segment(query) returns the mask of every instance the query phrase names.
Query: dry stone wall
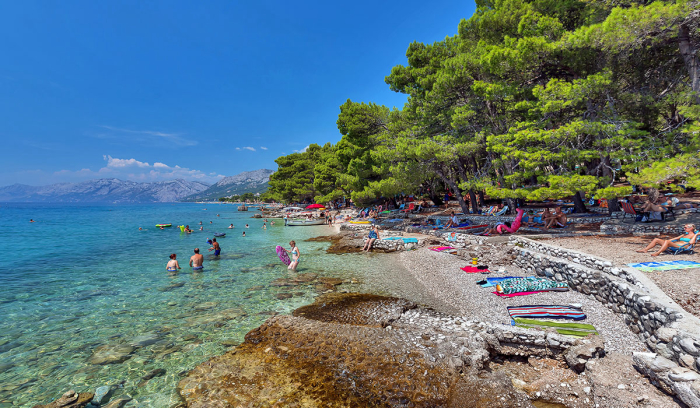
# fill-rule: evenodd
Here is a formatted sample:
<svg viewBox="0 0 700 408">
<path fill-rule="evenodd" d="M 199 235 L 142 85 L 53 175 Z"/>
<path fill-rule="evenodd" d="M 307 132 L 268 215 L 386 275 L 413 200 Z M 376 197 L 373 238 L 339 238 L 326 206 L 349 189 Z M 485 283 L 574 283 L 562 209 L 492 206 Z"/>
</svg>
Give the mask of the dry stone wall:
<svg viewBox="0 0 700 408">
<path fill-rule="evenodd" d="M 686 312 L 666 296 L 638 271 L 613 266 L 610 261 L 572 250 L 555 247 L 522 237 L 514 237 L 510 242 L 518 247 L 515 263 L 525 271 L 568 283 L 570 288 L 595 298 L 615 312 L 621 314 L 628 327 L 641 338 L 655 355 L 661 357 L 665 363 L 663 370 L 654 371 L 656 377 L 663 379 L 667 391 L 672 392 L 691 407 L 700 407 L 700 332 L 700 320 Z M 654 361 L 654 357 L 636 361 Z M 686 384 L 675 384 L 682 381 Z"/>
</svg>

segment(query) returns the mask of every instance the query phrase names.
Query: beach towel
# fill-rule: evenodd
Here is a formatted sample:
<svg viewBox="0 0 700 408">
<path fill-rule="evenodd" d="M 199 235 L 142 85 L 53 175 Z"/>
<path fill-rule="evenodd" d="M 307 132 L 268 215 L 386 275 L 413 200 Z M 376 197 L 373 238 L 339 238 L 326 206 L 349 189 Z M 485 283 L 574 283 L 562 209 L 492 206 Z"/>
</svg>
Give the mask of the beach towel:
<svg viewBox="0 0 700 408">
<path fill-rule="evenodd" d="M 491 287 L 496 286 L 496 284 L 504 280 L 509 279 L 517 278 L 519 277 L 508 276 L 504 277 L 489 277 L 484 280 L 480 281 L 476 283 L 482 287 Z"/>
<path fill-rule="evenodd" d="M 692 261 L 676 260 L 678 261 L 647 262 L 641 263 L 634 263 L 628 264 L 628 266 L 647 272 L 658 270 L 664 271 L 665 270 L 673 270 L 695 268 L 700 268 L 700 263 Z"/>
<path fill-rule="evenodd" d="M 521 292 L 544 291 L 564 291 L 568 290 L 568 284 L 564 282 L 559 282 L 545 278 L 533 277 L 529 277 L 525 278 L 519 278 L 504 280 L 497 286 L 498 292 L 506 294 L 511 294 Z"/>
<path fill-rule="evenodd" d="M 589 324 L 577 323 L 567 323 L 537 320 L 520 318 L 516 318 L 511 324 L 519 327 L 530 328 L 537 328 L 541 329 L 554 328 L 559 334 L 577 337 L 585 337 L 591 334 L 598 334 L 594 326 Z"/>
<path fill-rule="evenodd" d="M 524 306 L 512 306 L 506 307 L 511 318 L 527 318 L 531 319 L 535 318 L 554 319 L 560 319 L 583 320 L 587 316 L 583 313 L 581 308 L 571 306 L 551 305 L 526 305 Z"/>
<path fill-rule="evenodd" d="M 489 273 L 491 272 L 487 269 L 489 268 L 480 269 L 476 267 L 470 266 L 466 266 L 462 268 L 460 268 L 460 269 L 467 273 Z"/>
<path fill-rule="evenodd" d="M 491 293 L 495 294 L 500 297 L 506 297 L 511 298 L 509 297 L 524 296 L 539 293 L 546 292 L 544 291 L 532 291 L 528 292 L 521 292 L 509 294 L 506 294 L 497 292 L 493 292 Z"/>
<path fill-rule="evenodd" d="M 454 248 L 450 246 L 444 246 L 440 247 L 430 247 L 430 250 L 438 252 L 455 249 L 456 248 Z"/>
<path fill-rule="evenodd" d="M 387 241 L 399 240 L 403 240 L 404 243 L 416 243 L 418 242 L 417 238 L 413 238 L 397 237 L 389 237 L 381 239 Z"/>
</svg>

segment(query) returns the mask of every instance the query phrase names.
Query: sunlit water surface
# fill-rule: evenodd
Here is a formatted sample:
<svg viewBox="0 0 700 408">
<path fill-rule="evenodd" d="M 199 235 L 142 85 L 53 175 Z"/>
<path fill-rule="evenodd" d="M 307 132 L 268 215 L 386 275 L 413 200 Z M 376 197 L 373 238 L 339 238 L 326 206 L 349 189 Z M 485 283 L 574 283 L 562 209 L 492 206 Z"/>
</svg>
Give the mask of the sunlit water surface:
<svg viewBox="0 0 700 408">
<path fill-rule="evenodd" d="M 2 204 L 0 208 L 2 258 L 0 262 L 0 408 L 27 407 L 50 401 L 71 387 L 79 392 L 92 392 L 99 386 L 121 384 L 116 394 L 133 397 L 128 407 L 168 407 L 177 403 L 176 385 L 182 375 L 198 364 L 242 341 L 245 334 L 275 313 L 288 313 L 300 306 L 312 302 L 318 291 L 313 285 L 285 288 L 268 286 L 276 278 L 294 276 L 279 261 L 274 248 L 295 239 L 303 255 L 299 273 L 313 272 L 323 276 L 372 280 L 385 267 L 382 258 L 363 254 L 327 255 L 325 242 L 303 242 L 310 237 L 328 234 L 329 227 L 285 227 L 280 219 L 263 231 L 263 220 L 250 218 L 254 212 L 238 212 L 233 205 L 200 204 L 108 205 Z M 89 359 L 99 347 L 130 352 L 121 363 L 97 364 Z M 213 237 L 213 232 L 227 232 L 227 237 L 220 239 L 223 254 L 217 259 L 207 252 L 206 239 Z M 199 247 L 205 255 L 205 271 L 194 274 L 187 265 L 194 247 Z M 164 269 L 170 253 L 176 253 L 183 270 L 176 274 L 168 274 Z M 157 369 L 165 369 L 165 374 L 144 382 L 141 378 Z M 195 233 L 182 234 L 177 224 L 189 224 Z M 281 292 L 293 293 L 293 298 L 280 300 L 275 296 Z M 158 223 L 172 223 L 174 227 L 162 230 L 153 227 Z M 198 231 L 201 220 L 205 231 Z"/>
</svg>

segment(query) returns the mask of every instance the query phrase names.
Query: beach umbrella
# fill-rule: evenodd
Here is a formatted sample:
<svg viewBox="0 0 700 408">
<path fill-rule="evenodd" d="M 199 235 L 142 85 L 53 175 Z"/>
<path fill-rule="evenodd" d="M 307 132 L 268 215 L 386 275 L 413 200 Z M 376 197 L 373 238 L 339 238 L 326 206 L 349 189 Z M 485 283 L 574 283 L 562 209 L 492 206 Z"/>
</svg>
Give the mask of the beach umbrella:
<svg viewBox="0 0 700 408">
<path fill-rule="evenodd" d="M 326 208 L 323 205 L 319 204 L 312 204 L 308 206 L 307 205 L 306 209 L 313 209 Z"/>
</svg>

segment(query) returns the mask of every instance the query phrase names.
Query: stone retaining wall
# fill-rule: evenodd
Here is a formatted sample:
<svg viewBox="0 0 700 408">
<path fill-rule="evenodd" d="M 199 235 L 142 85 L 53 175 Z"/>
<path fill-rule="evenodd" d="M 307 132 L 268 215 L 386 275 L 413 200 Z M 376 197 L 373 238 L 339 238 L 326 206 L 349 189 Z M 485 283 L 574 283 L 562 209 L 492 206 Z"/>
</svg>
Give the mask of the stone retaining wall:
<svg viewBox="0 0 700 408">
<path fill-rule="evenodd" d="M 525 271 L 557 280 L 567 282 L 570 288 L 595 298 L 615 312 L 622 315 L 623 319 L 630 329 L 642 339 L 650 349 L 674 365 L 668 368 L 668 372 L 700 372 L 700 320 L 686 312 L 679 306 L 662 295 L 656 296 L 660 289 L 647 287 L 635 276 L 636 272 L 627 268 L 615 268 L 610 261 L 572 250 L 559 248 L 521 237 L 514 237 L 510 242 L 519 247 L 515 263 Z M 700 406 L 700 376 L 688 375 L 681 377 L 668 376 L 664 377 L 669 389 L 685 389 L 691 385 L 680 386 L 674 385 L 674 381 L 698 381 L 692 388 L 698 392 L 692 396 L 677 394 L 688 406 Z M 647 286 L 653 285 L 650 280 Z"/>
<path fill-rule="evenodd" d="M 457 215 L 457 218 L 461 221 L 468 220 L 473 225 L 478 225 L 485 224 L 494 225 L 500 222 L 511 222 L 515 220 L 515 215 L 494 216 L 478 215 Z M 604 222 L 611 218 L 606 214 L 601 214 L 600 216 L 588 217 L 576 217 L 574 216 L 568 217 L 568 222 L 574 224 L 587 224 Z M 449 216 L 442 216 L 432 215 L 427 217 L 429 219 L 440 219 L 441 222 L 445 223 L 449 221 L 451 217 Z"/>
</svg>

